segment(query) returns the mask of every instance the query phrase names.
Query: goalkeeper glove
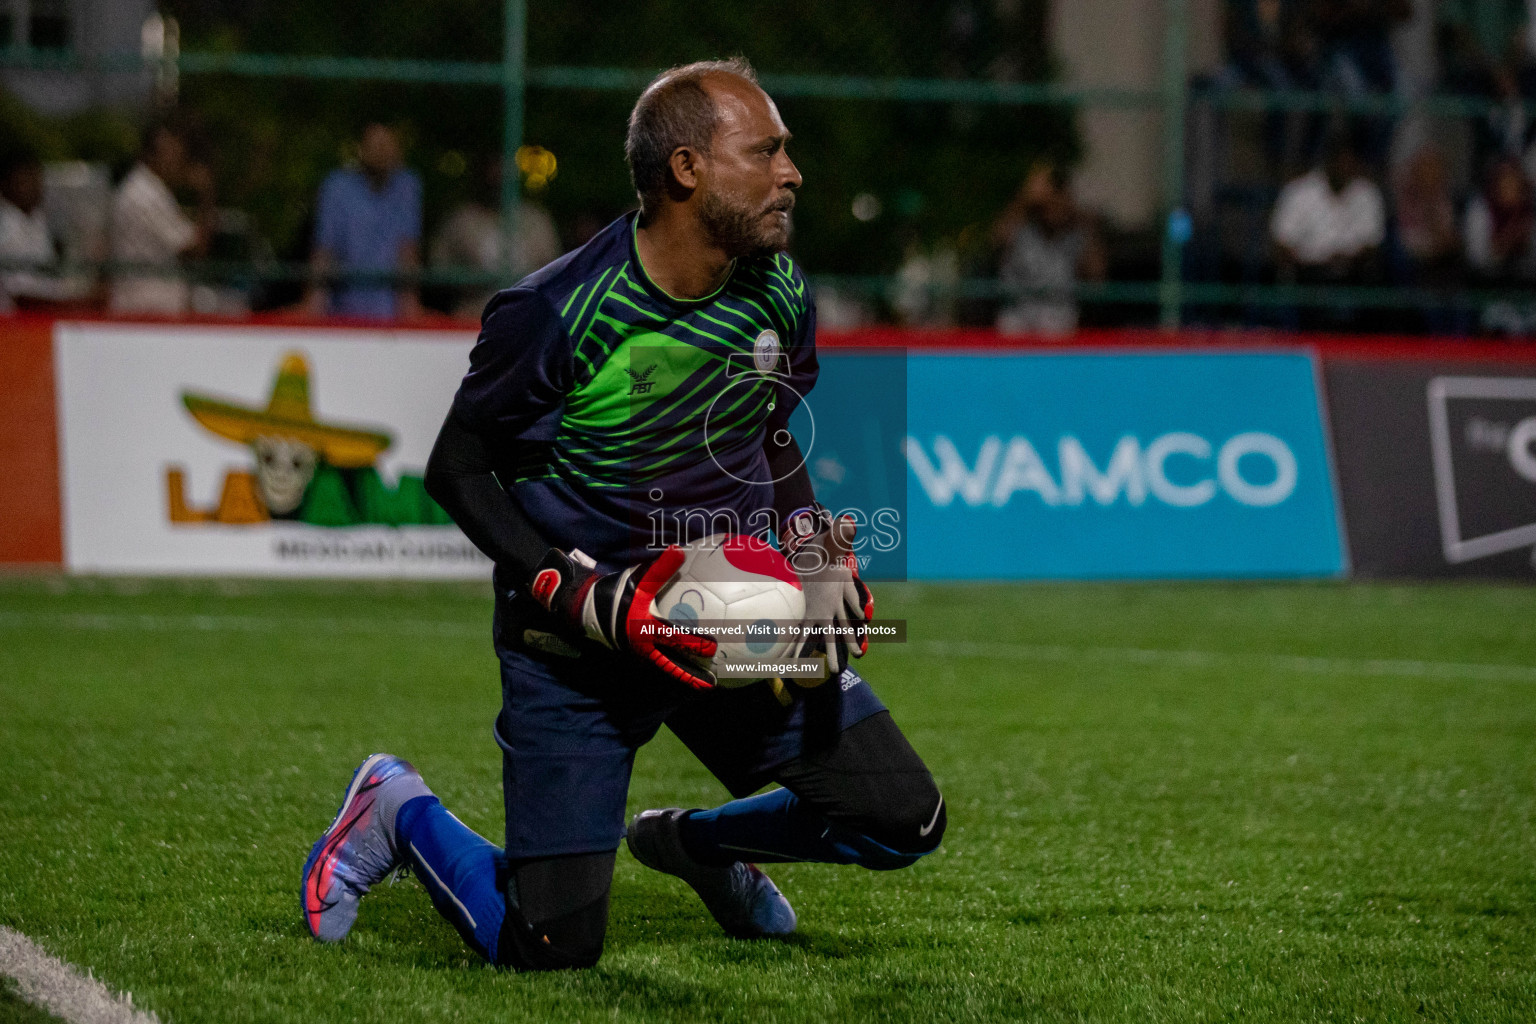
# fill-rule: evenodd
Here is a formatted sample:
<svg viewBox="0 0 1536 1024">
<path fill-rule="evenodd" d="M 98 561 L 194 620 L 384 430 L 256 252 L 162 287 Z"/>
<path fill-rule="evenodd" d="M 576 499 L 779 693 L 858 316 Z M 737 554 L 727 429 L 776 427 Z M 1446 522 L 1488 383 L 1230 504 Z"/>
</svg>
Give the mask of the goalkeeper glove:
<svg viewBox="0 0 1536 1024">
<path fill-rule="evenodd" d="M 846 516 L 834 519 L 830 512 L 818 504 L 794 512 L 785 523 L 783 546 L 789 562 L 799 576 L 806 603 L 805 623 L 809 634 L 797 655 L 803 657 L 819 652 L 825 653 L 825 666 L 829 679 L 841 673 L 847 666 L 851 657 L 862 657 L 867 651 L 867 625 L 873 614 L 872 593 L 859 577 L 851 545 L 856 532 L 853 518 Z"/>
<path fill-rule="evenodd" d="M 687 552 L 673 544 L 652 560 L 614 573 L 599 574 L 590 559 L 578 550 L 567 553 L 551 548 L 536 568 L 527 592 L 570 628 L 611 649 L 630 652 L 661 669 L 665 673 L 697 689 L 708 689 L 716 683 L 715 675 L 697 663 L 708 663 L 718 649 L 715 639 L 688 633 L 653 615 L 653 598 L 672 580 L 687 559 Z"/>
</svg>

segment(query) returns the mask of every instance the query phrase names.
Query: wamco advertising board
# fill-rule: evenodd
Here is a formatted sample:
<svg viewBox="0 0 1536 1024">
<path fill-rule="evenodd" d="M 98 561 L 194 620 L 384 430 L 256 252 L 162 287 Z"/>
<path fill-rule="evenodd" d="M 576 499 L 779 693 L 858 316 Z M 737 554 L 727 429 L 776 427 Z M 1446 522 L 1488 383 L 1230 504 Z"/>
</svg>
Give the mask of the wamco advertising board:
<svg viewBox="0 0 1536 1024">
<path fill-rule="evenodd" d="M 1306 354 L 1102 354 L 914 355 L 910 360 L 906 457 L 909 469 L 910 575 L 923 578 L 1331 577 L 1347 569 L 1313 359 Z"/>
<path fill-rule="evenodd" d="M 421 472 L 463 371 L 471 338 L 464 332 L 429 333 L 60 325 L 55 340 L 65 563 L 72 571 L 115 573 L 189 573 L 279 575 L 485 577 L 491 566 L 423 490 Z"/>
<path fill-rule="evenodd" d="M 1358 575 L 1384 577 L 1443 577 L 1486 576 L 1531 580 L 1536 572 L 1536 362 L 1481 363 L 1334 359 L 1327 362 L 1326 374 L 1350 544 Z"/>
</svg>

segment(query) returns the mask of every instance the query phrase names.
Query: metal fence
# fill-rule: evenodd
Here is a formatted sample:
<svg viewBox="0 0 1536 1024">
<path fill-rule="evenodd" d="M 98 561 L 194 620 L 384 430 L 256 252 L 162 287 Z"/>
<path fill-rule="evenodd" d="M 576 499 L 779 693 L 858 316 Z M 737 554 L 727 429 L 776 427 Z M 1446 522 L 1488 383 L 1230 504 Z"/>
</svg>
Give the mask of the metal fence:
<svg viewBox="0 0 1536 1024">
<path fill-rule="evenodd" d="M 1497 302 L 1530 302 L 1528 292 L 1479 289 L 1438 289 L 1344 285 L 1228 284 L 1186 281 L 1183 268 L 1189 221 L 1184 205 L 1187 115 L 1195 103 L 1226 112 L 1296 112 L 1385 117 L 1421 114 L 1437 117 L 1476 117 L 1507 108 L 1488 99 L 1460 96 L 1342 95 L 1327 91 L 1192 90 L 1187 70 L 1188 0 L 1163 0 L 1166 12 L 1161 81 L 1157 89 L 1079 88 L 1050 84 L 846 75 L 761 74 L 763 88 L 780 97 L 995 106 L 1103 107 L 1157 112 L 1162 119 L 1160 278 L 1156 281 L 1107 281 L 1075 285 L 1076 297 L 1083 302 L 1156 306 L 1161 326 L 1177 329 L 1190 306 L 1405 308 L 1471 308 Z M 527 0 L 504 0 L 502 58 L 499 63 L 170 51 L 161 55 L 125 54 L 86 58 L 63 52 L 18 48 L 0 50 L 0 67 L 85 72 L 150 72 L 163 77 L 209 75 L 498 87 L 503 95 L 501 213 L 506 232 L 515 231 L 520 186 L 516 155 L 523 142 L 525 101 L 529 90 L 589 90 L 637 93 L 660 69 L 526 64 Z M 306 264 L 249 265 L 206 261 L 197 268 L 202 274 L 301 282 L 312 273 Z M 476 271 L 425 268 L 416 279 L 426 284 L 485 285 L 503 279 Z M 889 277 L 823 276 L 812 280 L 865 293 L 881 293 L 890 286 Z M 966 279 L 950 290 L 962 298 L 1004 298 L 1003 288 L 991 279 Z M 378 280 L 379 274 L 337 274 L 337 279 Z M 1536 114 L 1536 103 L 1527 103 L 1527 113 Z"/>
</svg>

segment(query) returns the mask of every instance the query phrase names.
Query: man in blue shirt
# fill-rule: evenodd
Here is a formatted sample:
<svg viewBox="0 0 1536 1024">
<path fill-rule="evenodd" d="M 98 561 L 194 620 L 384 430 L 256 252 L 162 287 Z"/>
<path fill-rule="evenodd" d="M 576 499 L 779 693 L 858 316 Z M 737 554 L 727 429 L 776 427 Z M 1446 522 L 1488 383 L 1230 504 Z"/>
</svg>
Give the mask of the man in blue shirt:
<svg viewBox="0 0 1536 1024">
<path fill-rule="evenodd" d="M 394 129 L 378 121 L 365 126 L 358 149 L 358 166 L 333 170 L 319 189 L 312 261 L 312 284 L 305 303 L 309 313 L 386 320 L 413 319 L 421 313 L 415 282 L 410 279 L 420 268 L 419 246 L 422 226 L 422 187 L 418 175 L 403 166 L 402 146 Z M 349 272 L 370 272 L 381 275 L 400 274 L 402 279 L 391 284 L 387 280 L 329 283 L 331 275 Z"/>
</svg>

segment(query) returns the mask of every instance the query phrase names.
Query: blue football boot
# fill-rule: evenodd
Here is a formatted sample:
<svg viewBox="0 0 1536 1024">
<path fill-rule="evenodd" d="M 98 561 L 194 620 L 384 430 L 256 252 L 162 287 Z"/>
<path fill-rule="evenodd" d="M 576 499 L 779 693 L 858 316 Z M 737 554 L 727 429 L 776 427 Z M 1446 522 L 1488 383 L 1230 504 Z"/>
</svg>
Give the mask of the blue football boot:
<svg viewBox="0 0 1536 1024">
<path fill-rule="evenodd" d="M 405 801 L 431 793 L 412 764 L 392 755 L 381 753 L 366 758 L 353 774 L 335 819 L 313 846 L 302 872 L 301 901 L 306 925 L 314 938 L 333 943 L 345 937 L 355 921 L 361 896 L 405 864 L 395 844 L 394 827 L 396 813 Z"/>
</svg>

